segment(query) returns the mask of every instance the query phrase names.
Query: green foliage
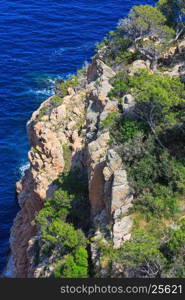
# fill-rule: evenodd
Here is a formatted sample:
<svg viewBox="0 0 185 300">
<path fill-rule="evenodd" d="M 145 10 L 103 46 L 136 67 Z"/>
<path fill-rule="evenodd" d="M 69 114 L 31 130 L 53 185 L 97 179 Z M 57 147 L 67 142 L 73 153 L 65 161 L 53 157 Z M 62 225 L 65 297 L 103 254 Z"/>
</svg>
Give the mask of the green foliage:
<svg viewBox="0 0 185 300">
<path fill-rule="evenodd" d="M 148 124 L 153 132 L 166 129 L 172 127 L 179 122 L 179 113 L 177 113 L 177 107 L 179 107 L 185 103 L 185 96 L 184 85 L 179 78 L 175 77 L 171 77 L 167 75 L 163 75 L 156 73 L 150 73 L 145 70 L 140 70 L 137 74 L 128 77 L 125 73 L 120 73 L 114 77 L 112 81 L 113 87 L 109 94 L 111 98 L 115 97 L 119 99 L 126 93 L 131 93 L 134 97 L 137 102 L 135 109 L 135 113 L 140 119 Z"/>
<path fill-rule="evenodd" d="M 152 155 L 152 153 L 147 153 L 142 157 L 141 157 L 136 161 L 130 164 L 128 162 L 128 170 L 130 166 L 130 169 L 129 176 L 131 184 L 132 184 L 135 190 L 136 195 L 138 195 L 144 191 L 145 190 L 151 188 L 156 181 L 158 177 L 159 166 L 158 161 L 155 155 Z"/>
<path fill-rule="evenodd" d="M 69 211 L 71 208 L 71 203 L 74 198 L 74 196 L 70 194 L 66 191 L 64 190 L 58 189 L 54 194 L 52 198 L 48 199 L 44 204 L 44 208 L 40 211 L 36 218 L 36 221 L 39 222 L 39 223 L 41 227 L 41 231 L 43 239 L 44 239 L 48 232 L 48 229 L 52 221 L 59 218 L 64 221 L 66 220 L 68 213 L 69 215 Z"/>
<path fill-rule="evenodd" d="M 146 126 L 145 126 L 140 122 L 133 120 L 125 120 L 124 117 L 117 112 L 112 112 L 107 115 L 107 116 L 101 123 L 102 128 L 111 130 L 110 131 L 110 138 L 111 138 L 110 142 L 112 143 L 112 142 L 116 144 L 121 144 L 130 140 L 131 140 L 140 133 L 142 133 L 146 132 Z"/>
<path fill-rule="evenodd" d="M 47 243 L 46 242 L 42 249 L 42 251 L 43 255 L 48 257 L 52 254 L 53 246 L 51 244 Z"/>
<path fill-rule="evenodd" d="M 59 219 L 54 219 L 50 224 L 47 229 L 47 232 L 43 233 L 42 235 L 43 239 L 55 245 L 60 251 L 63 254 L 69 253 L 72 250 L 80 246 L 86 246 L 86 241 L 82 231 L 78 230 L 75 229 L 73 225 L 66 223 L 63 221 Z"/>
<path fill-rule="evenodd" d="M 39 112 L 39 113 L 36 118 L 36 120 L 41 122 L 43 117 L 49 113 L 50 111 L 49 106 L 45 106 L 47 105 L 43 106 L 42 107 Z"/>
<path fill-rule="evenodd" d="M 141 267 L 147 263 L 150 265 L 154 264 L 154 263 L 160 266 L 161 266 L 165 263 L 165 259 L 161 252 L 160 251 L 160 241 L 153 235 L 149 233 L 144 230 L 140 229 L 134 233 L 131 241 L 128 241 L 123 244 L 121 248 L 118 252 L 118 257 L 116 258 L 124 264 L 124 265 L 128 265 L 128 266 L 137 268 Z"/>
<path fill-rule="evenodd" d="M 48 199 L 49 200 L 45 202 L 45 208 L 52 208 L 55 212 L 55 217 L 59 217 L 65 220 L 69 211 L 71 208 L 71 204 L 75 196 L 67 192 L 69 191 L 59 189 L 57 190 L 56 190 L 52 198 Z"/>
<path fill-rule="evenodd" d="M 141 54 L 139 52 L 133 53 L 129 51 L 123 50 L 125 51 L 120 52 L 119 55 L 118 54 L 115 58 L 115 62 L 119 63 L 126 62 L 124 63 L 129 64 L 136 60 L 140 59 L 141 58 Z"/>
<path fill-rule="evenodd" d="M 179 223 L 178 227 L 175 229 L 171 229 L 170 234 L 170 239 L 167 245 L 169 251 L 172 255 L 176 255 L 183 247 L 184 249 L 185 243 L 185 219 L 183 218 Z"/>
<path fill-rule="evenodd" d="M 185 244 L 185 221 L 184 216 L 178 223 L 178 224 L 168 229 L 167 236 L 167 242 L 163 247 L 163 251 L 166 256 L 167 256 L 168 262 L 165 275 L 170 278 L 184 278 L 185 274 L 185 262 L 184 258 Z"/>
<path fill-rule="evenodd" d="M 126 72 L 119 72 L 121 73 L 117 73 L 111 80 L 111 85 L 112 83 L 113 87 L 109 93 L 108 92 L 108 97 L 112 99 L 115 98 L 121 99 L 127 91 L 128 89 L 128 85 L 127 87 L 128 81 L 128 76 Z"/>
<path fill-rule="evenodd" d="M 131 157 L 124 155 L 123 159 L 126 165 L 127 170 L 130 183 L 134 189 L 135 193 L 134 209 L 143 213 L 143 217 L 147 219 L 158 218 L 173 218 L 178 212 L 179 202 L 181 198 L 181 195 L 184 195 L 184 182 L 185 168 L 184 161 L 177 161 L 166 151 L 160 149 L 153 137 L 153 145 L 151 137 L 143 143 L 139 149 L 140 153 Z"/>
<path fill-rule="evenodd" d="M 68 95 L 68 88 L 71 88 L 69 87 L 73 88 L 77 87 L 79 83 L 78 81 L 78 77 L 77 75 L 73 75 L 72 77 L 65 81 L 61 81 L 57 86 L 57 88 L 60 92 L 60 97 L 64 97 Z"/>
<path fill-rule="evenodd" d="M 130 76 L 128 82 L 128 89 L 133 92 L 136 100 L 142 102 L 148 102 L 152 103 L 159 104 L 164 107 L 164 112 L 168 108 L 184 103 L 185 101 L 183 98 L 185 95 L 184 89 L 184 85 L 178 77 L 171 77 L 167 75 L 156 73 L 150 73 L 144 70 L 142 70 L 133 76 Z"/>
<path fill-rule="evenodd" d="M 137 50 L 150 60 L 153 68 L 156 68 L 157 62 L 160 56 L 167 46 L 169 45 L 175 34 L 174 30 L 166 25 L 166 18 L 158 8 L 148 5 L 141 5 L 137 6 L 134 6 L 126 19 L 123 19 L 120 23 L 119 30 L 123 32 L 124 36 L 129 39 L 133 42 Z"/>
<path fill-rule="evenodd" d="M 96 45 L 97 51 L 102 49 L 104 47 L 109 45 L 110 43 L 110 39 L 108 37 L 104 37 L 102 41 L 101 42 L 97 42 Z"/>
<path fill-rule="evenodd" d="M 111 112 L 111 114 L 110 112 L 104 120 L 102 120 L 101 125 L 104 129 L 108 129 L 111 128 L 112 124 L 113 126 L 114 121 L 117 116 L 117 112 Z"/>
<path fill-rule="evenodd" d="M 55 268 L 54 273 L 55 278 L 87 278 L 88 276 L 88 255 L 86 249 L 85 249 L 81 247 L 77 249 L 76 250 L 73 255 L 69 255 Z"/>
<path fill-rule="evenodd" d="M 178 77 L 171 77 L 167 75 L 156 73 L 150 73 L 145 70 L 140 70 L 133 76 L 128 76 L 124 73 L 120 73 L 115 76 L 113 80 L 113 88 L 117 88 L 117 92 L 113 93 L 119 98 L 119 95 L 122 91 L 122 96 L 124 92 L 125 93 L 132 92 L 136 100 L 142 102 L 160 103 L 163 106 L 168 107 L 172 107 L 180 104 L 185 102 L 183 98 L 185 95 L 184 89 L 184 85 Z M 124 87 L 122 90 L 122 85 Z M 118 87 L 121 86 L 121 88 Z"/>
<path fill-rule="evenodd" d="M 169 187 L 161 185 L 162 184 L 156 184 L 151 188 L 151 192 L 149 192 L 143 195 L 136 204 L 136 209 L 139 210 L 146 215 L 149 219 L 154 217 L 157 218 L 165 217 L 166 218 L 173 217 L 178 210 L 178 204 L 177 197 L 172 191 Z"/>
<path fill-rule="evenodd" d="M 135 27 L 134 28 L 138 31 L 140 30 L 145 32 L 149 30 L 149 26 L 154 29 L 155 28 L 164 24 L 166 20 L 165 16 L 155 7 L 154 7 L 150 5 L 140 5 L 138 6 L 134 6 L 131 12 L 130 11 L 130 16 L 132 19 Z"/>
<path fill-rule="evenodd" d="M 77 169 L 65 174 L 59 177 L 56 183 L 58 187 L 59 188 L 68 191 L 68 193 L 74 196 L 71 206 L 70 212 L 68 218 L 72 223 L 86 230 L 88 226 L 89 214 L 88 190 L 88 184 L 86 176 L 86 174 L 84 174 L 79 170 Z"/>
<path fill-rule="evenodd" d="M 68 173 L 71 167 L 71 163 L 72 151 L 70 146 L 68 145 L 63 145 L 63 156 L 65 165 L 64 170 L 64 174 Z"/>
<path fill-rule="evenodd" d="M 58 96 L 53 96 L 51 100 L 51 104 L 53 108 L 55 108 L 61 105 L 62 103 L 62 98 Z"/>
<path fill-rule="evenodd" d="M 143 132 L 145 129 L 145 127 L 140 123 L 134 120 L 125 120 L 119 129 L 121 129 L 120 130 L 122 137 L 122 141 L 125 142 L 129 141 L 129 140 L 134 138 L 139 132 Z"/>
<path fill-rule="evenodd" d="M 184 21 L 185 9 L 185 5 L 184 0 L 159 0 L 157 4 L 158 9 L 166 16 L 168 24 L 169 25 L 176 29 L 176 32 L 178 38 L 179 33 L 183 33 L 184 31 Z"/>
<path fill-rule="evenodd" d="M 40 226 L 41 236 L 43 245 L 41 249 L 41 255 L 47 256 L 54 255 L 57 266 L 54 272 L 54 276 L 63 278 L 67 277 L 80 278 L 88 277 L 88 257 L 86 249 L 87 241 L 84 234 L 81 229 L 76 229 L 75 226 L 81 226 L 80 222 L 82 217 L 84 228 L 85 226 L 84 217 L 88 220 L 86 216 L 83 214 L 85 207 L 83 202 L 88 201 L 85 197 L 86 189 L 86 185 L 84 185 L 83 173 L 79 174 L 78 170 L 77 170 L 66 175 L 61 176 L 55 184 L 57 184 L 58 188 L 55 192 L 52 198 L 48 199 L 44 204 L 44 208 L 39 213 L 36 218 L 36 220 Z M 73 225 L 67 222 L 73 222 Z"/>
</svg>

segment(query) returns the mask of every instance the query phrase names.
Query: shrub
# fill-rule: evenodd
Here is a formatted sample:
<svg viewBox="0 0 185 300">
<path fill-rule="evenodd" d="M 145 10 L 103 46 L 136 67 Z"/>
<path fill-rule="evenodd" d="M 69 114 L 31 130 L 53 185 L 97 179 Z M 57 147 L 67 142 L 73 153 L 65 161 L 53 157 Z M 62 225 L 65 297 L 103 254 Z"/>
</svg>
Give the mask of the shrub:
<svg viewBox="0 0 185 300">
<path fill-rule="evenodd" d="M 64 170 L 64 174 L 68 173 L 71 167 L 71 163 L 72 151 L 70 146 L 68 145 L 63 145 L 63 156 L 65 165 Z"/>
<path fill-rule="evenodd" d="M 87 278 L 88 276 L 88 257 L 87 250 L 81 247 L 77 249 L 76 249 L 73 255 L 69 255 L 60 263 L 58 265 L 55 269 L 54 272 L 54 276 L 57 278 Z"/>
<path fill-rule="evenodd" d="M 117 74 L 116 74 L 110 81 L 113 86 L 113 87 L 108 94 L 108 97 L 113 98 L 117 98 L 121 100 L 121 99 L 124 95 L 128 89 L 128 76 L 126 72 L 121 72 Z"/>
<path fill-rule="evenodd" d="M 157 132 L 164 130 L 172 127 L 179 122 L 179 114 L 177 114 L 177 107 L 179 107 L 185 103 L 185 97 L 184 85 L 179 78 L 175 77 L 171 77 L 167 75 L 163 75 L 156 73 L 152 74 L 145 70 L 140 70 L 137 74 L 128 77 L 125 73 L 120 73 L 114 77 L 112 81 L 113 89 L 109 93 L 109 97 L 115 97 L 121 99 L 125 93 L 131 93 L 134 97 L 137 102 L 136 106 L 134 111 L 138 118 L 145 121 L 150 128 L 153 134 L 157 134 Z"/>
<path fill-rule="evenodd" d="M 59 190 L 56 190 L 52 198 L 48 199 L 48 201 L 46 201 L 45 206 L 47 208 L 51 207 L 55 212 L 55 216 L 57 217 L 57 216 L 65 220 L 67 215 L 69 212 L 71 208 L 71 204 L 74 198 L 74 195 L 67 193 L 69 192 L 61 189 L 57 189 Z"/>
<path fill-rule="evenodd" d="M 151 188 L 151 192 L 146 193 L 145 195 L 141 197 L 141 199 L 136 202 L 136 205 L 137 209 L 144 213 L 149 219 L 154 217 L 157 218 L 165 217 L 166 218 L 173 217 L 178 210 L 178 205 L 177 196 L 175 195 L 174 194 L 170 188 L 159 184 L 156 184 Z"/>
<path fill-rule="evenodd" d="M 52 198 L 50 198 L 44 203 L 44 207 L 39 213 L 36 219 L 39 223 L 41 226 L 41 230 L 44 235 L 45 230 L 46 232 L 49 224 L 50 224 L 51 220 L 56 218 L 60 218 L 65 221 L 67 216 L 68 215 L 71 208 L 71 203 L 74 198 L 74 196 L 70 194 L 66 191 L 64 190 L 58 189 L 54 194 Z"/>
<path fill-rule="evenodd" d="M 78 227 L 83 228 L 86 230 L 88 226 L 89 214 L 88 188 L 87 175 L 80 171 L 81 170 L 76 169 L 59 177 L 56 183 L 58 187 L 69 192 L 68 193 L 74 196 L 74 197 L 71 203 L 71 207 L 70 212 L 67 219 Z"/>
<path fill-rule="evenodd" d="M 167 242 L 168 251 L 173 255 L 177 255 L 182 248 L 184 249 L 185 245 L 185 218 L 183 218 L 179 223 L 177 227 L 178 228 L 172 229 L 170 231 L 170 239 L 168 243 Z"/>
<path fill-rule="evenodd" d="M 122 246 L 118 252 L 116 260 L 126 266 L 130 266 L 131 268 L 135 269 L 135 272 L 139 272 L 141 277 L 155 277 L 159 275 L 166 261 L 163 255 L 160 250 L 160 241 L 153 235 L 144 230 L 141 229 L 136 231 L 133 235 L 132 240 L 125 242 Z"/>
<path fill-rule="evenodd" d="M 110 113 L 109 113 L 105 119 L 101 121 L 101 125 L 104 129 L 108 129 L 112 127 L 114 123 L 115 119 L 118 115 L 118 113 L 116 112 L 112 112 Z"/>
<path fill-rule="evenodd" d="M 62 98 L 58 96 L 53 96 L 51 100 L 51 104 L 53 108 L 60 106 L 62 103 Z"/>
<path fill-rule="evenodd" d="M 141 58 L 141 54 L 139 52 L 133 53 L 129 51 L 125 50 L 121 51 L 120 50 L 119 56 L 118 54 L 115 58 L 115 61 L 118 63 L 125 62 L 127 64 L 131 64 L 132 62 Z"/>
<path fill-rule="evenodd" d="M 64 97 L 68 95 L 68 88 L 70 87 L 74 88 L 78 86 L 79 82 L 78 81 L 78 76 L 76 75 L 72 75 L 74 76 L 70 76 L 72 77 L 67 80 L 63 81 L 62 81 L 57 85 L 57 89 L 60 91 L 60 95 L 58 96 L 63 97 Z"/>
<path fill-rule="evenodd" d="M 77 230 L 71 225 L 67 223 L 66 223 L 60 219 L 53 219 L 49 225 L 46 231 L 42 232 L 42 236 L 43 240 L 44 240 L 55 246 L 60 252 L 60 253 L 64 255 L 64 254 L 68 253 L 77 247 L 84 245 L 86 245 L 86 241 L 82 231 L 78 230 Z"/>
<path fill-rule="evenodd" d="M 49 106 L 43 106 L 40 110 L 38 116 L 37 114 L 36 120 L 41 122 L 43 117 L 49 113 L 50 111 L 50 110 Z"/>
<path fill-rule="evenodd" d="M 133 164 L 127 166 L 129 178 L 130 181 L 135 190 L 136 195 L 138 195 L 142 193 L 148 189 L 151 189 L 154 183 L 157 181 L 158 177 L 159 166 L 158 163 L 156 156 L 151 153 L 146 153 L 146 154 Z"/>
<path fill-rule="evenodd" d="M 122 137 L 122 141 L 125 142 L 126 142 L 138 135 L 138 133 L 143 133 L 145 128 L 142 124 L 134 120 L 125 120 L 119 129 L 121 129 L 120 130 Z"/>
</svg>

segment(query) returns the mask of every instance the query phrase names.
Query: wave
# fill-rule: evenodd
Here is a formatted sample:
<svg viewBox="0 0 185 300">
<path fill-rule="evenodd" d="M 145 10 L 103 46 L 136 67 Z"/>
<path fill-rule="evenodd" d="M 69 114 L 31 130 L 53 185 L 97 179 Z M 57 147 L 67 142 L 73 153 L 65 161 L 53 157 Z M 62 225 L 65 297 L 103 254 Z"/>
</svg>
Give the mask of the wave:
<svg viewBox="0 0 185 300">
<path fill-rule="evenodd" d="M 75 46 L 61 47 L 57 49 L 54 50 L 52 54 L 52 56 L 60 56 L 67 53 L 74 51 L 76 52 L 77 51 L 89 51 L 89 50 L 94 48 L 95 46 L 94 40 L 93 42 L 87 42 L 79 46 Z"/>
<path fill-rule="evenodd" d="M 23 164 L 19 167 L 19 171 L 21 178 L 25 175 L 26 170 L 29 169 L 30 165 L 30 164 L 31 163 L 27 162 Z"/>
</svg>

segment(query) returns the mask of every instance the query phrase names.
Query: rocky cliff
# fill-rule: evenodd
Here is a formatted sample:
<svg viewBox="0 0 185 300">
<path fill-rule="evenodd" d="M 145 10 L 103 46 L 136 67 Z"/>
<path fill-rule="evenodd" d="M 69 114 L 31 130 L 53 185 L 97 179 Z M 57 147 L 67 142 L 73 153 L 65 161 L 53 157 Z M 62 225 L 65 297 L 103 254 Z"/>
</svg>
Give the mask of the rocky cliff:
<svg viewBox="0 0 185 300">
<path fill-rule="evenodd" d="M 121 112 L 126 117 L 133 114 L 134 98 L 129 94 L 124 96 L 121 102 L 115 98 L 110 99 L 109 94 L 111 87 L 111 78 L 116 75 L 116 72 L 124 70 L 124 65 L 120 64 L 112 68 L 105 63 L 103 51 L 99 51 L 91 63 L 78 77 L 78 85 L 67 88 L 66 95 L 61 98 L 60 92 L 56 89 L 56 96 L 51 97 L 43 103 L 38 110 L 34 112 L 30 120 L 27 124 L 27 130 L 31 148 L 28 155 L 30 166 L 21 181 L 17 183 L 17 190 L 18 200 L 21 208 L 15 219 L 11 232 L 11 250 L 15 267 L 15 277 L 49 277 L 53 270 L 53 261 L 51 257 L 43 261 L 35 262 L 40 241 L 40 234 L 39 229 L 35 222 L 35 217 L 42 208 L 45 201 L 51 197 L 57 188 L 55 181 L 61 174 L 77 168 L 87 175 L 88 183 L 88 196 L 86 200 L 90 205 L 89 229 L 86 234 L 90 240 L 90 258 L 95 269 L 102 278 L 108 274 L 113 277 L 120 276 L 123 270 L 119 268 L 119 264 L 112 265 L 112 270 L 108 270 L 109 266 L 105 259 L 101 260 L 97 241 L 102 241 L 113 248 L 118 249 L 126 241 L 130 240 L 133 226 L 133 217 L 131 213 L 133 197 L 133 192 L 128 181 L 126 169 L 119 153 L 111 143 L 110 136 L 110 128 L 102 125 L 109 115 L 113 113 Z M 166 71 L 170 76 L 177 75 L 183 78 L 184 74 L 181 67 L 182 61 L 181 56 L 183 51 L 179 51 L 176 60 L 170 71 Z M 126 68 L 131 77 L 139 69 L 149 69 L 149 61 L 136 60 Z M 182 42 L 178 49 L 185 47 Z M 171 56 L 177 51 L 177 47 L 172 52 Z"/>
<path fill-rule="evenodd" d="M 106 118 L 109 113 L 118 111 L 118 101 L 111 101 L 107 95 L 111 88 L 110 79 L 116 73 L 101 60 L 99 55 L 97 55 L 80 80 L 77 88 L 68 87 L 67 94 L 62 100 L 60 104 L 55 105 L 53 97 L 51 97 L 43 103 L 38 110 L 34 112 L 31 118 L 27 124 L 27 131 L 31 147 L 28 155 L 30 164 L 30 168 L 26 171 L 24 176 L 21 181 L 17 183 L 17 192 L 19 204 L 21 208 L 15 219 L 11 232 L 11 248 L 15 269 L 15 277 L 38 277 L 38 268 L 34 268 L 32 264 L 33 254 L 31 250 L 34 239 L 38 234 L 38 230 L 34 223 L 35 217 L 39 211 L 43 206 L 44 201 L 53 195 L 56 188 L 54 181 L 66 168 L 69 170 L 75 168 L 85 169 L 88 175 L 88 180 L 89 200 L 91 209 L 90 228 L 97 228 L 95 231 L 90 229 L 90 235 L 96 237 L 101 237 L 109 224 L 110 226 L 110 233 L 113 239 L 114 247 L 119 247 L 122 242 L 129 239 L 132 226 L 132 216 L 127 215 L 130 207 L 132 206 L 132 193 L 127 180 L 127 175 L 119 155 L 112 149 L 109 143 L 109 130 L 103 129 L 101 124 Z M 95 245 L 93 242 L 91 246 L 92 258 L 96 266 L 98 264 L 98 258 Z"/>
</svg>

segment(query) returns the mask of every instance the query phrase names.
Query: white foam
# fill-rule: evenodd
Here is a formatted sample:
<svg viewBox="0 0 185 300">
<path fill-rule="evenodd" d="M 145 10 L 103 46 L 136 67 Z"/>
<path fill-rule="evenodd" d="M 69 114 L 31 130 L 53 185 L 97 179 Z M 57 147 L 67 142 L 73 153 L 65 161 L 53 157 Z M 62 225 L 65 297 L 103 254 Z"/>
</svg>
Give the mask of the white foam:
<svg viewBox="0 0 185 300">
<path fill-rule="evenodd" d="M 21 165 L 19 169 L 21 176 L 22 178 L 25 174 L 25 172 L 28 168 L 29 170 L 30 164 L 31 163 L 27 162 L 25 163 L 22 165 Z"/>
<path fill-rule="evenodd" d="M 34 93 L 37 95 L 51 96 L 55 93 L 54 92 L 53 88 L 48 89 L 46 88 L 44 89 L 38 90 L 34 90 Z"/>
</svg>

